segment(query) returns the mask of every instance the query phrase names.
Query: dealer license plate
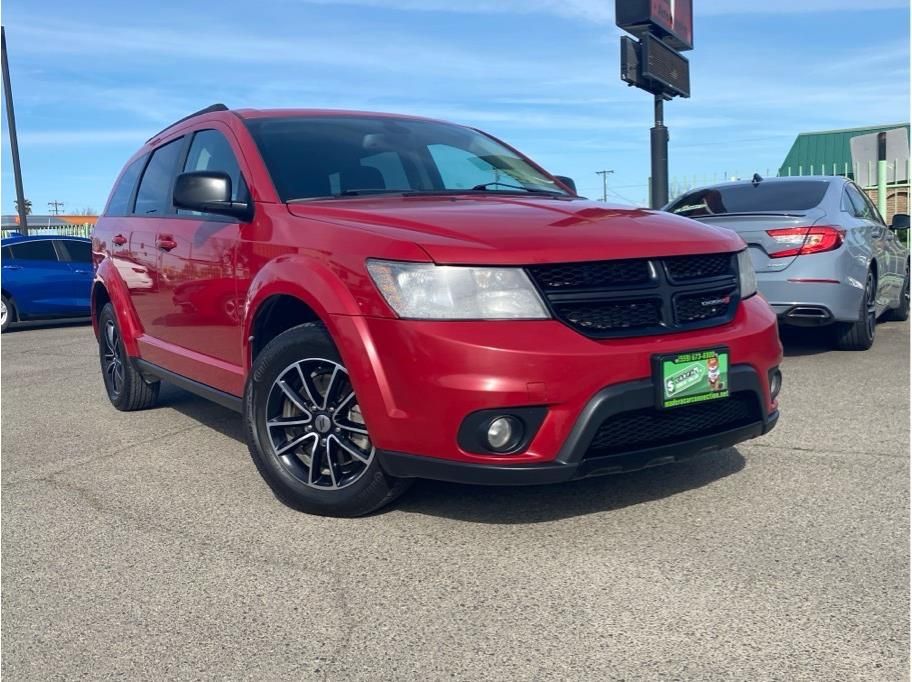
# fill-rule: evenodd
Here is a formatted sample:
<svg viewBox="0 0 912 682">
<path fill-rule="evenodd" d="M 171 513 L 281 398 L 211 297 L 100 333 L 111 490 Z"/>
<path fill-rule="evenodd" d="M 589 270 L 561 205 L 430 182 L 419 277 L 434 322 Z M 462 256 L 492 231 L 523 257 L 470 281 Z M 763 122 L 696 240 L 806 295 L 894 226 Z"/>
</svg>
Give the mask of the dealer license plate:
<svg viewBox="0 0 912 682">
<path fill-rule="evenodd" d="M 672 408 L 725 398 L 729 397 L 729 353 L 726 347 L 667 355 L 655 356 L 654 361 L 658 397 L 658 406 L 663 409 Z"/>
</svg>

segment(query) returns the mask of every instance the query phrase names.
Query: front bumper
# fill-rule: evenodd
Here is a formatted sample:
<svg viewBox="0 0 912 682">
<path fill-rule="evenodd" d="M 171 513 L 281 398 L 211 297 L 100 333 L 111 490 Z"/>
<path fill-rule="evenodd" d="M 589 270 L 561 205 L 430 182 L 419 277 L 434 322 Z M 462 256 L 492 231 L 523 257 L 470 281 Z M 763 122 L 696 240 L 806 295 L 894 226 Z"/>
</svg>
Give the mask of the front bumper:
<svg viewBox="0 0 912 682">
<path fill-rule="evenodd" d="M 731 323 L 707 329 L 656 336 L 603 340 L 594 340 L 581 335 L 557 321 L 431 322 L 352 316 L 333 316 L 331 330 L 349 373 L 373 441 L 389 473 L 454 479 L 446 473 L 448 463 L 485 467 L 530 467 L 534 476 L 556 476 L 555 480 L 566 480 L 598 468 L 594 460 L 568 468 L 585 437 L 574 435 L 584 422 L 596 424 L 597 418 L 583 414 L 601 404 L 600 410 L 652 405 L 652 356 L 722 346 L 729 348 L 731 363 L 748 369 L 756 381 L 755 391 L 762 415 L 752 427 L 734 435 L 714 434 L 714 441 L 686 446 L 700 452 L 719 442 L 737 442 L 769 430 L 777 406 L 769 396 L 768 372 L 782 362 L 775 315 L 764 300 L 759 295 L 742 302 Z M 506 455 L 479 454 L 463 450 L 458 443 L 459 428 L 467 416 L 481 410 L 543 406 L 547 411 L 530 443 L 522 451 Z M 426 468 L 439 464 L 435 474 Z M 545 468 L 556 469 L 552 474 L 544 474 Z"/>
<path fill-rule="evenodd" d="M 558 456 L 553 462 L 523 465 L 481 464 L 450 461 L 389 451 L 378 451 L 382 468 L 390 475 L 402 478 L 423 478 L 478 485 L 530 485 L 555 483 L 595 476 L 627 472 L 685 460 L 701 454 L 726 448 L 767 433 L 775 427 L 779 417 L 778 410 L 759 413 L 756 421 L 687 438 L 608 455 L 594 456 L 590 448 L 601 424 L 613 416 L 636 410 L 648 409 L 654 405 L 656 392 L 652 381 L 637 381 L 608 387 L 596 394 L 583 410 Z M 749 365 L 734 366 L 730 373 L 730 390 L 740 395 L 753 394 L 760 406 L 765 403 L 759 376 Z"/>
</svg>

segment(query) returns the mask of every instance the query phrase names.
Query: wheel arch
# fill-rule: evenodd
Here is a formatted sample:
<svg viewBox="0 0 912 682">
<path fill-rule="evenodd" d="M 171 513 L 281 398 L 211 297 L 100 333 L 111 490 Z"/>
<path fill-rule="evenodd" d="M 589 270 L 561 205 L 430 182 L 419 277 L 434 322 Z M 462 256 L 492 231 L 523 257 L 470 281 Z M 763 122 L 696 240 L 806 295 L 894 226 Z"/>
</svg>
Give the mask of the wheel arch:
<svg viewBox="0 0 912 682">
<path fill-rule="evenodd" d="M 355 298 L 340 278 L 324 264 L 307 257 L 286 258 L 269 262 L 261 268 L 249 286 L 245 302 L 244 339 L 244 353 L 247 371 L 251 366 L 256 356 L 273 337 L 292 327 L 309 322 L 320 322 L 338 345 L 338 332 L 332 319 L 333 315 L 357 315 L 362 314 Z"/>
<path fill-rule="evenodd" d="M 109 302 L 113 305 L 120 329 L 123 342 L 128 355 L 132 357 L 139 357 L 137 339 L 142 333 L 142 328 L 133 308 L 128 289 L 114 266 L 109 259 L 105 259 L 99 264 L 92 287 L 90 302 L 93 328 L 97 338 L 99 332 L 98 327 L 98 317 L 103 306 Z"/>
</svg>

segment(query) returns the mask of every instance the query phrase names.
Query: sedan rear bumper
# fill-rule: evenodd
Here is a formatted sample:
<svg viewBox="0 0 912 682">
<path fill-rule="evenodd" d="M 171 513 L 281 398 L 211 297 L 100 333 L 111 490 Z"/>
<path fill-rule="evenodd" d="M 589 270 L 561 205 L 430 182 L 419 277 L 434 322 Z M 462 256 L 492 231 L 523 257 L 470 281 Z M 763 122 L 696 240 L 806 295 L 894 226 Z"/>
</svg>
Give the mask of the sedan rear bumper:
<svg viewBox="0 0 912 682">
<path fill-rule="evenodd" d="M 864 282 L 845 281 L 826 281 L 796 278 L 786 279 L 786 273 L 777 273 L 775 280 L 770 275 L 758 276 L 759 291 L 769 303 L 781 322 L 803 326 L 827 324 L 840 321 L 853 322 L 858 320 L 864 291 Z"/>
</svg>

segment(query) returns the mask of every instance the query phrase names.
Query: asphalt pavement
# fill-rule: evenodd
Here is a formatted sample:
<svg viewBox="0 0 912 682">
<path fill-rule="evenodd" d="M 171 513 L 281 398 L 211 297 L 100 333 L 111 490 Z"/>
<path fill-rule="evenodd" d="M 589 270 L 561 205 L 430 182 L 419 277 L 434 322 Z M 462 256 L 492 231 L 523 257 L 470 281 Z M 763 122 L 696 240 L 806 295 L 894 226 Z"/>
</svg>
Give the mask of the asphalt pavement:
<svg viewBox="0 0 912 682">
<path fill-rule="evenodd" d="M 275 500 L 249 460 L 238 415 L 175 388 L 164 389 L 158 408 L 128 415 L 114 411 L 105 397 L 91 327 L 59 326 L 14 331 L 2 336 L 2 673 L 6 680 L 91 679 L 420 680 L 907 680 L 909 666 L 909 324 L 881 324 L 874 349 L 865 353 L 828 352 L 806 335 L 787 344 L 780 424 L 763 438 L 679 465 L 556 486 L 531 488 L 485 488 L 421 481 L 393 507 L 368 518 L 345 520 L 311 517 L 289 510 Z"/>
</svg>

